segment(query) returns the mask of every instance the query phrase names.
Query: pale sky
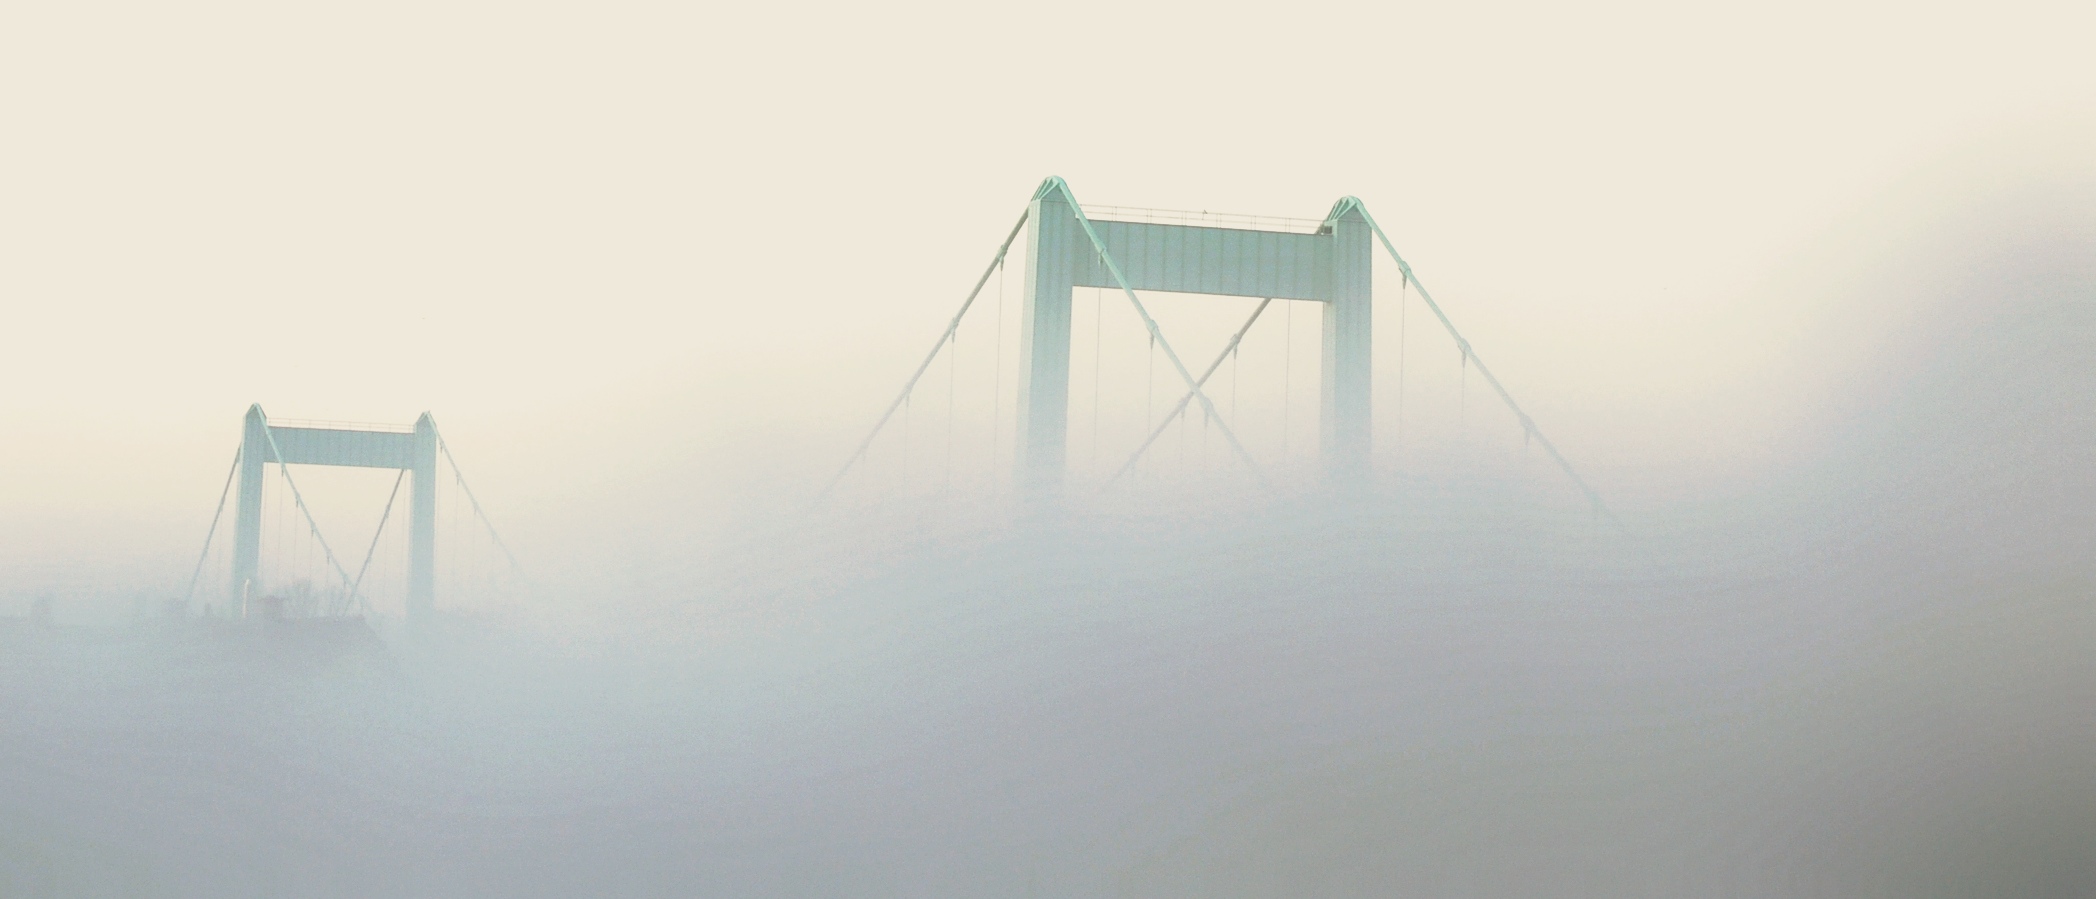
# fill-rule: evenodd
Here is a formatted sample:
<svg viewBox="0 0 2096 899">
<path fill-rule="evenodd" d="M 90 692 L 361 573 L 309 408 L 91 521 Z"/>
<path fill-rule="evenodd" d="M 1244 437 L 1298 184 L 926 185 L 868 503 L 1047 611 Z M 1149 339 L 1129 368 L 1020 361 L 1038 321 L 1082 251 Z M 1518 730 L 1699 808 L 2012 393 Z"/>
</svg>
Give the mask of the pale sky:
<svg viewBox="0 0 2096 899">
<path fill-rule="evenodd" d="M 54 563 L 165 573 L 192 557 L 249 402 L 282 417 L 401 422 L 432 409 L 483 497 L 531 549 L 607 526 L 661 482 L 732 483 L 760 455 L 799 474 L 839 460 L 942 326 L 1042 176 L 1063 175 L 1085 203 L 1318 217 L 1342 194 L 1362 197 L 1485 359 L 1568 451 L 1607 472 L 1648 465 L 1746 466 L 1872 335 L 1829 338 L 1835 272 L 1902 259 L 1963 207 L 1997 193 L 2090 182 L 2096 150 L 2096 15 L 2087 4 L 1756 4 L 1710 13 L 1671 4 L 1067 4 L 1056 6 L 533 5 L 434 2 L 300 10 L 271 4 L 14 4 L 0 14 L 0 422 L 0 592 L 45 582 Z"/>
</svg>

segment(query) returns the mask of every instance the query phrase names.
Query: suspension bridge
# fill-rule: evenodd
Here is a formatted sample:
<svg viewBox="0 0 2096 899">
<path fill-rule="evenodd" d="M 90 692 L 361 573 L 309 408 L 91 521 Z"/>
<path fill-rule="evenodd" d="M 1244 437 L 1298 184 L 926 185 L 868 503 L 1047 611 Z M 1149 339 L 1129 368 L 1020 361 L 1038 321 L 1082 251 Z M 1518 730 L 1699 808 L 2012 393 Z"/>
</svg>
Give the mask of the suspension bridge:
<svg viewBox="0 0 2096 899">
<path fill-rule="evenodd" d="M 1593 514 L 1609 516 L 1600 498 L 1463 336 L 1359 198 L 1341 197 L 1320 220 L 1083 206 L 1062 178 L 1043 180 L 930 347 L 816 498 L 826 504 L 884 456 L 904 482 L 953 487 L 974 451 L 977 475 L 1032 499 L 1058 495 L 1086 478 L 1103 489 L 1161 473 L 1155 457 L 1176 442 L 1180 468 L 1202 468 L 1215 459 L 1254 484 L 1272 484 L 1308 446 L 1317 480 L 1343 488 L 1364 484 L 1378 469 L 1378 435 L 1413 458 L 1432 455 L 1435 406 L 1458 439 L 1445 441 L 1438 462 L 1474 458 L 1496 444 L 1468 403 L 1471 371 L 1490 389 L 1525 458 L 1532 445 Z M 272 420 L 252 406 L 184 601 L 218 617 L 365 615 L 385 601 L 412 622 L 430 617 L 442 595 L 488 592 L 519 578 L 516 560 L 488 519 L 429 414 L 406 426 Z M 303 465 L 391 470 L 396 476 L 360 559 L 343 556 L 327 538 L 292 470 Z M 1434 368 L 1410 361 L 1407 315 L 1416 298 L 1453 351 L 1455 378 L 1439 377 L 1444 397 L 1436 401 Z M 1378 304 L 1398 314 L 1394 341 L 1376 330 Z M 987 370 L 961 375 L 963 337 Z M 911 410 L 928 398 L 935 431 L 929 438 Z M 1014 303 L 1006 301 L 1012 256 L 1023 257 Z M 1316 358 L 1315 381 L 1295 375 L 1297 354 Z M 229 501 L 235 508 L 230 544 L 217 538 Z M 1315 309 L 1315 330 L 1296 328 L 1298 306 Z M 1207 339 L 1215 349 L 1192 359 L 1180 350 Z M 449 533 L 449 563 L 439 570 L 439 532 Z M 944 397 L 926 382 L 944 361 Z M 476 542 L 484 550 L 477 571 L 464 549 Z M 1234 300 L 1241 318 L 1215 319 Z M 1297 396 L 1315 382 L 1314 403 Z M 1378 400 L 1379 382 L 1395 402 Z"/>
<path fill-rule="evenodd" d="M 424 412 L 411 426 L 270 419 L 257 403 L 244 415 L 242 435 L 184 598 L 184 607 L 215 617 L 331 617 L 371 614 L 378 599 L 397 600 L 397 608 L 411 624 L 425 621 L 436 609 L 441 585 L 456 593 L 491 593 L 514 588 L 521 569 L 472 492 L 431 414 Z M 342 555 L 327 538 L 293 472 L 294 465 L 394 471 L 391 488 L 360 561 Z M 218 538 L 229 500 L 234 508 L 230 548 Z M 447 577 L 439 577 L 439 533 L 449 536 Z M 403 513 L 396 513 L 404 485 L 408 493 Z M 439 502 L 447 487 L 455 496 Z"/>
<path fill-rule="evenodd" d="M 1417 363 L 1407 364 L 1407 311 L 1416 297 L 1449 342 L 1455 368 L 1452 426 L 1474 448 L 1481 425 L 1467 407 L 1471 371 L 1489 387 L 1522 449 L 1538 446 L 1556 474 L 1595 515 L 1609 515 L 1601 499 L 1489 368 L 1420 280 L 1360 199 L 1342 197 L 1321 220 L 1083 206 L 1061 177 L 1042 182 L 927 352 L 819 494 L 817 506 L 829 502 L 873 465 L 883 441 L 900 444 L 886 453 L 906 482 L 933 468 L 949 484 L 957 468 L 955 442 L 988 448 L 987 480 L 1007 483 L 1020 494 L 1036 497 L 1067 491 L 1074 467 L 1108 488 L 1136 476 L 1177 428 L 1182 458 L 1198 413 L 1201 461 L 1219 454 L 1254 483 L 1265 483 L 1305 444 L 1314 445 L 1319 479 L 1340 487 L 1364 482 L 1377 466 L 1377 381 L 1396 401 L 1382 404 L 1395 425 L 1383 430 L 1390 444 L 1430 445 L 1420 421 L 1436 404 Z M 1207 325 L 1215 352 L 1191 359 L 1160 323 L 1159 307 L 1179 309 L 1189 331 L 1199 330 L 1195 307 L 1221 308 L 1230 297 L 1250 312 L 1223 331 Z M 912 432 L 912 407 L 943 399 L 943 446 L 937 465 L 924 462 L 926 438 Z M 1266 365 L 1265 381 L 1278 381 L 1279 402 L 1239 403 L 1262 384 L 1245 376 L 1244 351 L 1261 341 L 1281 365 Z M 1314 435 L 1300 435 L 1306 424 L 1294 356 L 1307 350 L 1317 357 Z M 987 374 L 959 375 L 962 336 L 990 347 Z M 1398 316 L 1394 347 L 1379 345 L 1376 326 L 1379 285 Z M 1014 255 L 1021 255 L 1015 329 L 1006 328 L 1006 271 Z M 1143 363 L 1107 365 L 1127 333 L 1142 340 Z M 1296 334 L 1296 306 L 1316 307 L 1314 348 Z M 1107 388 L 1141 380 L 1142 401 L 1109 396 Z M 943 360 L 947 379 L 943 398 L 926 382 Z M 1261 415 L 1270 420 L 1263 442 L 1242 428 Z M 970 317 L 987 295 L 995 324 Z M 1081 342 L 1091 357 L 1073 370 L 1073 347 Z M 972 411 L 957 400 L 963 385 L 979 400 Z M 1160 358 L 1168 403 L 1156 403 Z M 1008 329 L 1018 333 L 1010 364 L 1004 357 Z M 1090 389 L 1082 407 L 1072 385 L 1078 378 Z M 987 441 L 970 439 L 968 430 L 987 431 Z M 1377 371 L 1379 356 L 1396 378 Z M 1076 301 L 1089 289 L 1090 310 Z"/>
</svg>

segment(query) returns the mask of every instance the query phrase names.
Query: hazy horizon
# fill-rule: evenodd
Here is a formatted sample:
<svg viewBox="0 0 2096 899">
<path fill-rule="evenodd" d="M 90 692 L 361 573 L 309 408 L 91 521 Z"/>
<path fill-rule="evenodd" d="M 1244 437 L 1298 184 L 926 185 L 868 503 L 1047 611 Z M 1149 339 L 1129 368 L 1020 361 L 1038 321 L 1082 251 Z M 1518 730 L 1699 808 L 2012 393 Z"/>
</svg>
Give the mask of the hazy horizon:
<svg viewBox="0 0 2096 899">
<path fill-rule="evenodd" d="M 2096 74 L 2081 46 L 2096 13 L 2056 3 L 1932 8 L 1804 4 L 1700 12 L 1667 7 L 1076 4 L 1045 11 L 955 7 L 504 6 L 447 3 L 301 11 L 233 5 L 52 7 L 1 12 L 0 380 L 0 895 L 2009 895 L 2079 895 L 2094 878 L 2090 668 L 2096 357 Z M 912 374 L 1045 176 L 1062 176 L 1085 206 L 1314 219 L 1358 196 L 1481 359 L 1608 506 L 1599 515 L 1499 403 L 1386 259 L 1375 266 L 1374 455 L 1367 479 L 1336 483 L 1320 473 L 1317 310 L 1277 302 L 1208 388 L 1261 473 L 1235 462 L 1215 421 L 1189 414 L 1119 481 L 1110 478 L 1182 391 L 1121 295 L 1081 287 L 1074 298 L 1067 484 L 1030 497 L 1011 478 L 1023 239 L 897 417 L 831 496 L 817 497 Z M 441 486 L 439 626 L 405 627 L 400 518 L 374 538 L 394 472 L 296 468 L 299 489 L 342 566 L 371 555 L 369 643 L 323 651 L 162 620 L 188 587 L 250 403 L 276 418 L 407 424 L 427 410 L 518 564 L 512 572 L 452 482 Z M 1258 299 L 1157 294 L 1142 298 L 1188 366 L 1206 366 Z M 276 472 L 265 488 L 269 590 L 335 579 Z M 223 521 L 188 616 L 228 588 Z"/>
</svg>

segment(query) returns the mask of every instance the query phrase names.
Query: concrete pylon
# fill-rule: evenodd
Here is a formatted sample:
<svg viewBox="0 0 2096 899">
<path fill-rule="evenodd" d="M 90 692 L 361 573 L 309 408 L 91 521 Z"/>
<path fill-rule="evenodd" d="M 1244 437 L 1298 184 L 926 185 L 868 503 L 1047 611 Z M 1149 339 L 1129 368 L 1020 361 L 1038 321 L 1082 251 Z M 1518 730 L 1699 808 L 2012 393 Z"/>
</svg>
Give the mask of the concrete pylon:
<svg viewBox="0 0 2096 899">
<path fill-rule="evenodd" d="M 262 500 L 264 465 L 271 459 L 265 414 L 260 404 L 253 404 L 243 417 L 243 436 L 240 453 L 233 564 L 226 607 L 223 611 L 226 617 L 235 618 L 243 617 L 249 591 L 261 585 L 254 583 L 259 571 Z"/>
<path fill-rule="evenodd" d="M 409 579 L 406 611 L 410 624 L 426 620 L 434 610 L 436 552 L 435 531 L 438 436 L 431 414 L 424 412 L 411 429 L 325 425 L 273 425 L 257 403 L 245 414 L 238 480 L 234 552 L 227 616 L 237 618 L 246 615 L 248 598 L 269 585 L 260 584 L 262 497 L 265 465 L 273 463 L 346 466 L 406 470 L 412 479 L 409 509 Z"/>
<path fill-rule="evenodd" d="M 405 614 L 410 623 L 427 620 L 434 611 L 436 551 L 436 469 L 437 437 L 433 420 L 428 412 L 424 412 L 415 423 L 409 463 L 411 486 L 410 511 L 409 587 Z"/>
<path fill-rule="evenodd" d="M 1372 452 L 1372 229 L 1358 199 L 1339 199 L 1315 233 L 1091 219 L 1098 244 L 1086 233 L 1075 198 L 1061 178 L 1050 177 L 1035 191 L 1029 213 L 1017 404 L 1017 480 L 1032 493 L 1052 491 L 1063 481 L 1066 458 L 1072 294 L 1076 286 L 1134 290 L 1314 301 L 1323 305 L 1321 445 L 1328 476 L 1341 481 L 1367 477 Z M 1120 280 L 1104 262 L 1109 254 L 1120 271 Z"/>
</svg>

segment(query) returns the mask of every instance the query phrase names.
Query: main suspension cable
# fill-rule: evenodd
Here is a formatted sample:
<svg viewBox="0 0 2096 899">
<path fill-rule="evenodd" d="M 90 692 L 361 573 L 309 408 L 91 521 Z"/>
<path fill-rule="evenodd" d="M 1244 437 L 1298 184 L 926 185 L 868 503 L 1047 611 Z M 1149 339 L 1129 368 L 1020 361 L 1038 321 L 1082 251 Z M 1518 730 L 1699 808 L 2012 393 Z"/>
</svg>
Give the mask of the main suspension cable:
<svg viewBox="0 0 2096 899">
<path fill-rule="evenodd" d="M 1398 254 L 1388 237 L 1362 203 L 1355 199 L 1352 204 L 1362 215 L 1385 250 L 1399 267 L 1402 274 L 1409 283 L 1420 288 L 1423 303 L 1436 317 L 1462 350 L 1465 364 L 1474 363 L 1482 376 L 1519 420 L 1524 430 L 1542 445 L 1559 467 L 1585 495 L 1594 509 L 1620 526 L 1620 522 L 1607 508 L 1599 496 L 1584 480 L 1514 400 L 1509 393 L 1474 352 L 1411 269 L 1408 263 Z"/>
<path fill-rule="evenodd" d="M 229 471 L 202 550 L 184 598 L 184 614 L 187 615 L 187 606 L 193 600 L 195 589 L 207 559 L 216 528 L 221 520 L 224 507 L 230 494 L 230 489 L 238 472 L 244 448 L 236 448 L 236 453 Z"/>
<path fill-rule="evenodd" d="M 1001 269 L 1009 248 L 1023 228 L 1031 212 L 1030 208 L 1021 215 L 974 287 L 897 397 L 890 405 L 855 451 L 818 494 L 813 505 L 820 506 L 849 470 L 863 458 L 868 448 L 898 409 L 903 407 L 917 383 L 949 340 L 991 276 Z"/>
<path fill-rule="evenodd" d="M 432 432 L 436 438 L 438 448 L 451 468 L 455 481 L 465 495 L 474 514 L 484 527 L 495 544 L 504 554 L 516 575 L 521 578 L 525 577 L 525 572 L 513 553 L 499 534 L 477 500 L 476 496 L 464 479 L 461 469 L 432 417 L 431 422 Z"/>
</svg>

